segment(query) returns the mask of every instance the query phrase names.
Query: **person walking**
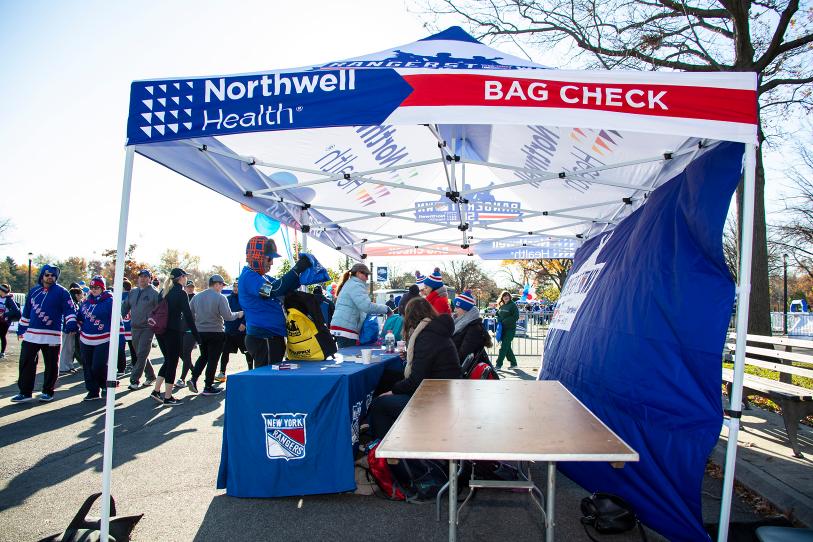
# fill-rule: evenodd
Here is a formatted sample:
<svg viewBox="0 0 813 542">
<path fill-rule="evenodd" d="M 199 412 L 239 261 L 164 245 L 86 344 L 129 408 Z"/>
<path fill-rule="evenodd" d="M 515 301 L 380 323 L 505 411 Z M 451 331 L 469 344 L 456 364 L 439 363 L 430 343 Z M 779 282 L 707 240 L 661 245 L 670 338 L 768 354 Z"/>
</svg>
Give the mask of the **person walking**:
<svg viewBox="0 0 813 542">
<path fill-rule="evenodd" d="M 59 377 L 66 376 L 73 374 L 75 370 L 74 365 L 74 359 L 78 359 L 81 366 L 81 344 L 79 340 L 77 332 L 68 333 L 63 331 L 59 359 Z M 84 300 L 84 295 L 80 287 L 73 282 L 69 290 L 72 301 L 78 312 Z"/>
<path fill-rule="evenodd" d="M 469 354 L 479 355 L 485 349 L 492 345 L 490 336 L 485 329 L 473 296 L 471 290 L 466 290 L 454 299 L 454 331 L 452 339 L 457 349 L 459 360 L 461 364 Z"/>
<path fill-rule="evenodd" d="M 152 310 L 161 302 L 161 295 L 151 284 L 151 272 L 145 268 L 137 272 L 136 287 L 132 289 L 122 303 L 122 315 L 129 314 L 133 346 L 135 351 L 135 357 L 131 360 L 132 368 L 128 389 L 137 391 L 141 386 L 140 381 L 142 374 L 146 375 L 145 385 L 150 386 L 156 381 L 156 374 L 149 356 L 152 346 L 154 334 L 148 323 L 148 319 Z"/>
<path fill-rule="evenodd" d="M 358 345 L 359 334 L 368 314 L 385 314 L 389 316 L 392 312 L 389 307 L 371 302 L 368 292 L 367 280 L 372 273 L 364 263 L 356 263 L 349 271 L 345 272 L 337 290 L 336 308 L 329 328 L 336 341 L 338 347 L 341 348 Z"/>
<path fill-rule="evenodd" d="M 58 267 L 51 264 L 44 264 L 39 272 L 36 285 L 28 292 L 17 331 L 18 339 L 22 339 L 20 357 L 18 387 L 20 393 L 12 398 L 11 403 L 31 402 L 37 368 L 37 353 L 42 352 L 45 369 L 42 390 L 39 399 L 42 403 L 53 401 L 54 390 L 58 379 L 58 363 L 62 332 L 73 332 L 77 331 L 76 308 L 67 289 L 57 283 L 60 271 Z"/>
<path fill-rule="evenodd" d="M 198 393 L 197 380 L 205 369 L 205 375 L 203 395 L 215 395 L 220 393 L 223 389 L 213 385 L 218 362 L 221 356 L 226 338 L 224 327 L 224 322 L 237 320 L 243 316 L 242 311 L 232 312 L 227 299 L 221 292 L 225 286 L 225 281 L 221 275 L 215 274 L 209 278 L 209 288 L 195 296 L 190 304 L 200 339 L 200 355 L 191 372 L 191 378 L 187 383 L 187 388 L 193 393 Z"/>
<path fill-rule="evenodd" d="M 167 322 L 166 329 L 163 334 L 157 335 L 158 342 L 164 358 L 164 362 L 158 372 L 151 398 L 167 406 L 179 404 L 179 400 L 172 396 L 173 387 L 182 344 L 183 332 L 183 323 L 188 326 L 195 340 L 199 340 L 198 333 L 189 304 L 189 298 L 182 285 L 186 283 L 187 274 L 182 268 L 173 268 L 165 283 L 162 295 L 167 304 Z M 164 393 L 161 395 L 161 386 L 164 386 Z"/>
<path fill-rule="evenodd" d="M 187 375 L 190 373 L 193 366 L 192 359 L 192 353 L 198 344 L 191 332 L 189 328 L 182 319 L 183 336 L 180 357 L 182 364 L 182 371 L 180 376 L 175 383 L 175 387 L 182 388 L 186 386 Z M 195 284 L 193 280 L 187 280 L 184 288 L 191 306 L 191 302 L 195 295 Z"/>
<path fill-rule="evenodd" d="M 101 398 L 101 393 L 106 393 L 107 369 L 108 357 L 111 338 L 111 320 L 113 300 L 111 292 L 106 291 L 104 277 L 96 276 L 91 279 L 89 294 L 79 308 L 78 320 L 80 324 L 80 333 L 81 353 L 85 384 L 88 393 L 83 400 L 88 401 L 96 400 Z"/>
<path fill-rule="evenodd" d="M 517 366 L 516 358 L 513 352 L 511 344 L 516 332 L 516 327 L 519 316 L 519 311 L 509 292 L 503 291 L 500 295 L 497 307 L 497 323 L 502 324 L 502 328 L 499 353 L 495 366 L 498 369 L 502 368 L 503 360 L 507 358 L 512 369 Z"/>
<path fill-rule="evenodd" d="M 226 321 L 224 324 L 226 339 L 220 362 L 220 372 L 215 376 L 215 380 L 219 382 L 226 382 L 226 372 L 230 354 L 234 354 L 239 351 L 245 355 L 248 368 L 251 371 L 254 367 L 253 358 L 250 353 L 246 350 L 245 343 L 246 330 L 245 321 L 245 316 L 241 314 L 241 317 L 231 321 Z M 238 280 L 235 280 L 232 286 L 232 293 L 227 296 L 229 307 L 232 312 L 242 312 L 242 308 L 239 300 L 239 293 Z"/>
<path fill-rule="evenodd" d="M 118 358 L 117 377 L 122 378 L 126 373 L 128 369 L 132 370 L 132 366 L 135 362 L 136 358 L 135 352 L 132 340 L 132 327 L 131 316 L 128 311 L 126 314 L 122 314 L 121 322 L 123 333 L 120 339 L 119 353 Z M 122 307 L 128 297 L 132 287 L 132 283 L 124 277 L 122 289 Z M 131 354 L 129 364 L 126 358 L 125 345 Z"/>
<path fill-rule="evenodd" d="M 240 300 L 246 319 L 246 348 L 253 358 L 256 368 L 281 362 L 285 354 L 287 333 L 286 320 L 281 300 L 287 294 L 297 289 L 300 285 L 299 275 L 311 266 L 311 260 L 302 254 L 292 269 L 279 278 L 273 278 L 267 275 L 273 264 L 273 258 L 279 258 L 274 240 L 263 236 L 256 236 L 249 239 L 246 248 L 246 257 L 247 265 L 243 268 L 239 277 L 239 282 L 241 291 Z"/>
<path fill-rule="evenodd" d="M 7 333 L 12 322 L 20 319 L 21 315 L 20 310 L 13 297 L 10 286 L 4 283 L 0 285 L 0 359 L 4 359 L 7 346 Z"/>
<path fill-rule="evenodd" d="M 315 285 L 312 292 L 319 304 L 325 325 L 329 327 L 335 311 L 335 304 L 325 296 L 322 287 L 319 285 Z"/>
<path fill-rule="evenodd" d="M 443 279 L 440 269 L 436 267 L 433 272 L 424 278 L 423 282 L 424 296 L 439 314 L 451 314 L 451 307 L 446 288 L 443 283 Z"/>
</svg>

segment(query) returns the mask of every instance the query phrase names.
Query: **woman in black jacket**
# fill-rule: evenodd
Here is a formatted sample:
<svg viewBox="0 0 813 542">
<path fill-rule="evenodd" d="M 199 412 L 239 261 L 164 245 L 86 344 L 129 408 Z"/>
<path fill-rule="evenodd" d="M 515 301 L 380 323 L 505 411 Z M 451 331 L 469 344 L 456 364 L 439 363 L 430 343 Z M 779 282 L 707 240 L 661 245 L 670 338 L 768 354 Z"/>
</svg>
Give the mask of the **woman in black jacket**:
<svg viewBox="0 0 813 542">
<path fill-rule="evenodd" d="M 389 379 L 395 380 L 390 390 L 383 393 L 372 402 L 369 411 L 370 432 L 377 438 L 383 438 L 424 379 L 454 379 L 462 377 L 456 348 L 451 338 L 454 327 L 453 319 L 447 314 L 439 315 L 426 299 L 418 297 L 410 301 L 405 310 L 404 330 L 407 341 L 406 365 L 401 378 L 392 378 L 393 373 L 385 374 L 379 387 L 379 392 Z"/>
<path fill-rule="evenodd" d="M 472 354 L 476 355 L 492 345 L 490 335 L 485 331 L 482 319 L 479 314 L 479 310 L 475 305 L 475 301 L 470 290 L 466 290 L 454 299 L 454 331 L 452 339 L 457 349 L 460 363 L 464 361 L 468 355 Z"/>
<path fill-rule="evenodd" d="M 189 303 L 189 298 L 182 285 L 186 282 L 187 273 L 182 269 L 176 268 L 171 271 L 170 276 L 167 280 L 162 294 L 167 303 L 168 315 L 166 330 L 163 334 L 156 336 L 163 355 L 164 361 L 159 371 L 151 397 L 155 400 L 166 405 L 174 405 L 180 403 L 172 394 L 182 342 L 184 325 L 188 326 L 196 341 L 200 342 L 199 337 Z M 164 395 L 160 393 L 161 384 L 165 386 Z"/>
</svg>

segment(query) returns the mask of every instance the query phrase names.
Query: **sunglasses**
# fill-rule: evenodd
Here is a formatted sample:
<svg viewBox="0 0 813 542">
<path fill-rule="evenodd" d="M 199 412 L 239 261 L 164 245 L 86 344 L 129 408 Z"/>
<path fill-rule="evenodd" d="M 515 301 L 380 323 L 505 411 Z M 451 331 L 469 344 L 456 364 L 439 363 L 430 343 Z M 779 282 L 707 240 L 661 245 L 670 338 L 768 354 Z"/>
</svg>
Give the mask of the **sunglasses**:
<svg viewBox="0 0 813 542">
<path fill-rule="evenodd" d="M 55 274 L 46 272 L 46 273 L 43 274 L 43 277 L 53 277 L 57 276 Z"/>
</svg>

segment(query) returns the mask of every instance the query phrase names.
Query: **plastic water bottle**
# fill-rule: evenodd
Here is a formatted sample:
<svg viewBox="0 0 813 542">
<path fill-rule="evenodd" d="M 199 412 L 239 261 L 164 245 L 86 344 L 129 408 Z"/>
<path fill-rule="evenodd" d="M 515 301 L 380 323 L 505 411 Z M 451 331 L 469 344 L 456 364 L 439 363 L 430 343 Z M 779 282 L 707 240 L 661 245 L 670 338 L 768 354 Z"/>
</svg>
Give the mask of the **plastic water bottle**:
<svg viewBox="0 0 813 542">
<path fill-rule="evenodd" d="M 386 334 L 384 342 L 385 348 L 385 353 L 395 353 L 396 342 L 395 337 L 392 330 L 388 330 Z"/>
</svg>

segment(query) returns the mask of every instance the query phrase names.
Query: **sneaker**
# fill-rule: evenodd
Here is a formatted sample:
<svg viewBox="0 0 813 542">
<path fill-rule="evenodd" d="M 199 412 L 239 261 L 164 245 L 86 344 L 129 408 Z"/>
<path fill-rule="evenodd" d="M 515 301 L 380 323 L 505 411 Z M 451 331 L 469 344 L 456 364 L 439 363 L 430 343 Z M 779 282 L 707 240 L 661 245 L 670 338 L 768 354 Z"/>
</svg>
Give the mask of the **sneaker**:
<svg viewBox="0 0 813 542">
<path fill-rule="evenodd" d="M 74 371 L 72 370 L 68 370 L 66 371 L 59 371 L 58 375 L 59 377 L 63 377 L 68 376 L 74 374 Z"/>
<path fill-rule="evenodd" d="M 156 401 L 160 403 L 164 403 L 164 398 L 162 394 L 159 392 L 155 390 L 151 392 L 150 397 Z"/>
<path fill-rule="evenodd" d="M 222 373 L 218 373 L 215 377 L 215 381 L 222 383 L 226 381 L 227 378 L 226 377 L 225 373 L 221 372 Z"/>
<path fill-rule="evenodd" d="M 0 353 L 0 359 L 4 359 L 5 357 L 5 353 Z"/>
<path fill-rule="evenodd" d="M 124 377 L 126 373 L 124 372 L 117 372 L 116 374 L 116 378 L 119 379 L 120 379 Z"/>
<path fill-rule="evenodd" d="M 101 399 L 100 395 L 96 394 L 89 393 L 84 397 L 83 401 L 90 401 L 99 400 Z"/>
<path fill-rule="evenodd" d="M 41 402 L 49 402 L 53 401 L 53 394 L 41 393 L 37 399 Z"/>
<path fill-rule="evenodd" d="M 28 396 L 21 394 L 19 394 L 10 399 L 12 403 L 19 403 L 28 402 L 33 400 L 32 396 Z"/>
<path fill-rule="evenodd" d="M 166 406 L 171 406 L 176 405 L 181 403 L 182 402 L 174 397 L 169 397 L 171 398 L 165 398 L 162 403 Z"/>
<path fill-rule="evenodd" d="M 174 384 L 174 387 L 178 388 L 182 388 L 186 387 L 186 383 L 180 378 L 178 378 Z"/>
<path fill-rule="evenodd" d="M 155 378 L 146 378 L 145 381 L 144 386 L 147 387 L 148 387 L 154 384 L 156 380 Z"/>
<path fill-rule="evenodd" d="M 190 391 L 195 394 L 199 393 L 196 383 L 194 380 L 190 380 L 187 382 L 187 386 L 189 390 Z"/>
<path fill-rule="evenodd" d="M 138 390 L 141 388 L 140 384 L 136 383 L 131 383 L 128 387 L 129 390 L 134 391 Z"/>
<path fill-rule="evenodd" d="M 511 363 L 513 364 L 510 364 L 509 368 L 516 368 L 519 366 L 515 363 Z"/>
<path fill-rule="evenodd" d="M 224 391 L 223 390 L 223 389 L 218 387 L 210 386 L 205 386 L 202 393 L 204 395 L 216 395 Z"/>
</svg>

